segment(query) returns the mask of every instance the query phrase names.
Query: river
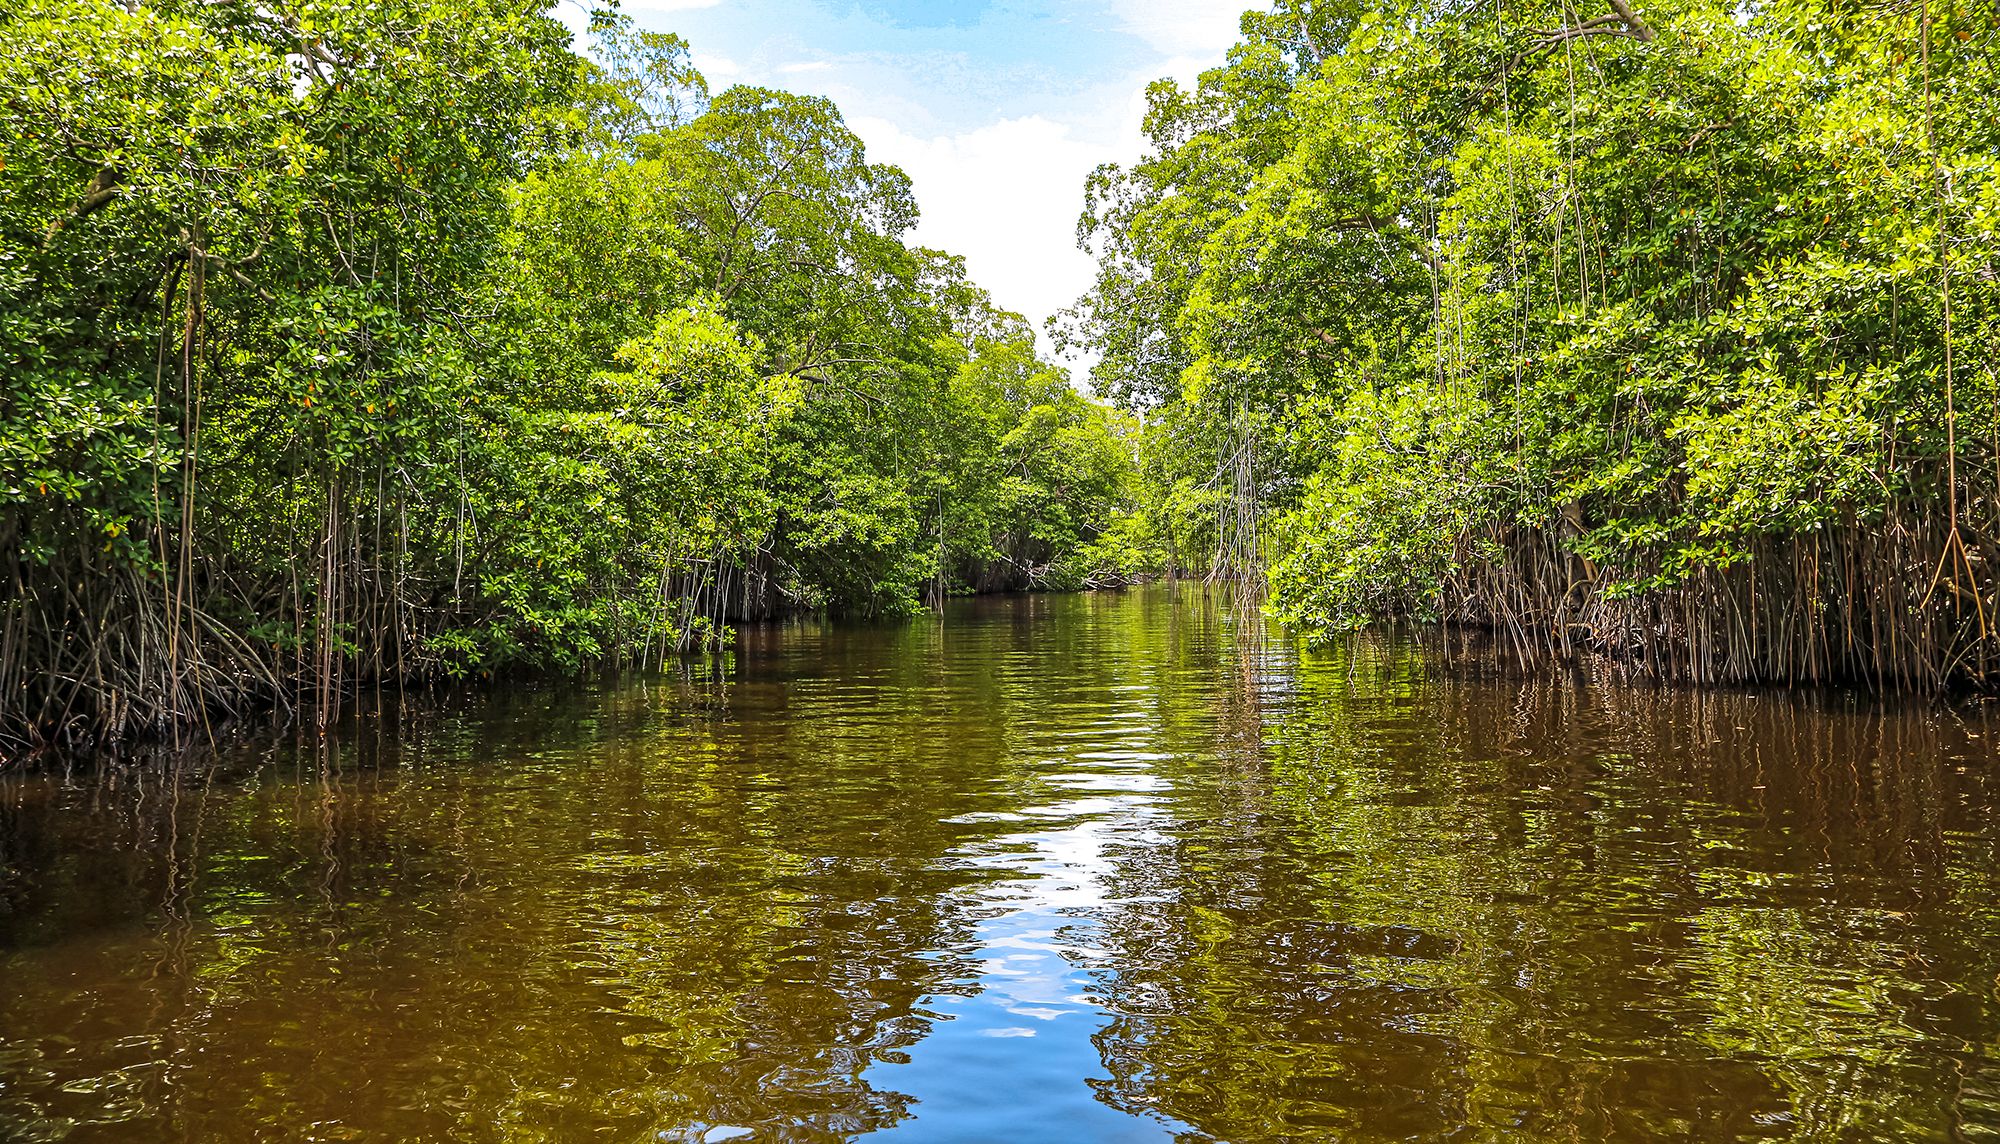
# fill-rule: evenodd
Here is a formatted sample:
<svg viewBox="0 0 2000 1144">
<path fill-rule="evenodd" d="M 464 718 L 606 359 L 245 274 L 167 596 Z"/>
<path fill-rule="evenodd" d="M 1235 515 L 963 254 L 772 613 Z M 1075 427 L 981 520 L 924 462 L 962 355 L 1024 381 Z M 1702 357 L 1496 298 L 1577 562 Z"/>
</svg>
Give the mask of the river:
<svg viewBox="0 0 2000 1144">
<path fill-rule="evenodd" d="M 2000 780 L 1988 707 L 1889 702 L 1849 693 L 1692 692 L 1564 673 L 1528 678 L 1436 663 L 1437 642 L 1377 634 L 1318 651 L 1189 591 L 980 599 L 907 624 L 788 624 L 744 631 L 735 651 L 662 677 L 585 688 L 511 687 L 482 696 L 364 714 L 329 737 L 254 734 L 178 761 L 0 776 L 0 1140 L 29 1141 L 1163 1141 L 2000 1141 Z"/>
</svg>

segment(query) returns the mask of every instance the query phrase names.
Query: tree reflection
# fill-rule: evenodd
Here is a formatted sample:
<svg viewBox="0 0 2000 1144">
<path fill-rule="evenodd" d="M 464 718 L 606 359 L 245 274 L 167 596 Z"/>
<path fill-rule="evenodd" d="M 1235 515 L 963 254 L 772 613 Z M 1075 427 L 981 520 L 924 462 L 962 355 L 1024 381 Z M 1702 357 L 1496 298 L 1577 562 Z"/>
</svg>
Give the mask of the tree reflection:
<svg viewBox="0 0 2000 1144">
<path fill-rule="evenodd" d="M 1474 653 L 1386 631 L 1311 652 L 1229 608 L 1186 591 L 969 604 L 946 623 L 752 630 L 732 654 L 678 674 L 561 695 L 530 690 L 351 723 L 332 739 L 279 738 L 67 782 L 61 775 L 0 780 L 0 1136 L 25 1140 L 841 1140 L 905 1124 L 948 1137 L 1010 1139 L 1005 1113 L 1054 1098 L 1007 1084 L 1049 1053 L 1053 1034 L 942 1052 L 978 996 L 1009 1021 L 1075 1030 L 1072 1093 L 1191 1140 L 1980 1140 L 2000 1118 L 2000 799 L 1984 715 L 1847 698 L 1638 689 L 1591 677 L 1528 680 L 1487 669 Z M 975 1116 L 911 1080 L 910 1059 L 985 1062 L 995 1093 Z M 1006 956 L 1034 953 L 1029 989 Z"/>
<path fill-rule="evenodd" d="M 1284 697 L 1264 708 L 1260 762 L 1269 797 L 1245 799 L 1236 767 L 1214 784 L 1189 760 L 1175 807 L 1181 825 L 1167 844 L 1122 853 L 1102 925 L 1115 969 L 1100 978 L 1113 1017 L 1099 1036 L 1109 1104 L 1184 1120 L 1212 1139 L 1959 1139 L 1995 1110 L 1993 973 L 2000 968 L 1990 726 L 1947 711 L 1889 709 L 1848 697 L 1646 691 L 1588 679 L 1533 682 L 1474 672 L 1433 673 L 1414 643 L 1360 640 L 1329 652 L 1237 660 L 1293 679 L 1236 690 Z"/>
<path fill-rule="evenodd" d="M 548 1140 L 592 1137 L 696 1139 L 715 1125 L 755 1129 L 764 1140 L 841 1140 L 906 1118 L 908 1099 L 863 1077 L 876 1062 L 896 1059 L 929 1028 L 920 999 L 965 988 L 973 973 L 955 953 L 970 925 L 952 891 L 969 877 L 937 862 L 970 829 L 949 820 L 984 803 L 952 769 L 998 753 L 990 732 L 953 726 L 948 743 L 911 733 L 892 740 L 814 719 L 835 707 L 801 679 L 758 700 L 797 717 L 711 718 L 675 687 L 613 691 L 583 708 L 526 697 L 417 729 L 264 747 L 251 773 L 226 786 L 186 789 L 141 771 L 144 794 L 16 780 L 0 828 L 11 866 L 47 883 L 9 879 L 16 920 L 0 1011 L 0 1122 L 27 1139 L 295 1139 L 299 1125 L 328 1125 L 334 1138 Z M 843 681 L 895 690 L 902 667 L 864 662 Z"/>
</svg>

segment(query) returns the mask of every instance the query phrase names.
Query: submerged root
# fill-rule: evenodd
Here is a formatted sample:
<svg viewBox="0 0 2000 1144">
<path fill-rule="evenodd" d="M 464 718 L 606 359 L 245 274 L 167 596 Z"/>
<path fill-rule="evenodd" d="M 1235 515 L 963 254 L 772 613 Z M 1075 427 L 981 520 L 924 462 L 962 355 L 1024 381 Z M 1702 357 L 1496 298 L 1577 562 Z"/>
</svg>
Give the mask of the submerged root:
<svg viewBox="0 0 2000 1144">
<path fill-rule="evenodd" d="M 1501 553 L 1442 586 L 1446 621 L 1489 628 L 1512 657 L 1530 665 L 1598 657 L 1659 678 L 1701 684 L 1854 682 L 1883 690 L 1938 692 L 1955 688 L 1990 690 L 2000 679 L 2000 643 L 1990 621 L 1996 584 L 1980 570 L 1985 561 L 1961 539 L 1893 513 L 1881 526 L 1758 540 L 1746 559 L 1726 568 L 1705 568 L 1676 584 L 1621 596 L 1602 570 L 1572 552 L 1555 532 L 1531 529 L 1497 530 L 1485 537 Z"/>
</svg>

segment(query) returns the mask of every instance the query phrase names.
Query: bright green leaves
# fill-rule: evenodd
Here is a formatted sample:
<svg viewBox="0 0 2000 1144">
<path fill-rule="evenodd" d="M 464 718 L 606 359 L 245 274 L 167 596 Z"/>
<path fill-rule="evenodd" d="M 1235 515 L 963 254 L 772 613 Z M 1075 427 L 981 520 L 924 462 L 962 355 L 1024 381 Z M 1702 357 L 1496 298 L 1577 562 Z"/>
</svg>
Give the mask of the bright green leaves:
<svg viewBox="0 0 2000 1144">
<path fill-rule="evenodd" d="M 1038 360 L 1026 330 L 978 342 L 978 353 L 960 370 L 951 387 L 954 398 L 976 411 L 976 419 L 956 443 L 949 464 L 954 502 L 964 507 L 949 530 L 960 574 L 974 586 L 1074 586 L 1087 581 L 1114 581 L 1130 575 L 1144 562 L 1143 556 L 1100 539 L 1126 505 L 1136 477 L 1129 425 L 1115 413 L 1073 391 L 1063 373 Z"/>
<path fill-rule="evenodd" d="M 82 5 L 33 3 L 0 28 L 0 88 L 9 144 L 0 186 L 46 188 L 29 207 L 31 216 L 8 219 L 19 239 L 61 249 L 73 259 L 94 244 L 78 230 L 106 238 L 118 215 L 137 212 L 172 241 L 175 228 L 218 223 L 241 202 L 263 199 L 273 138 L 291 111 L 283 59 L 211 28 L 145 7 L 128 11 L 123 5 L 87 0 Z"/>
<path fill-rule="evenodd" d="M 684 404 L 706 401 L 721 403 L 717 415 L 740 416 L 740 402 L 759 387 L 758 369 L 764 357 L 762 345 L 755 337 L 743 334 L 722 314 L 719 300 L 699 297 L 691 306 L 658 315 L 650 332 L 623 344 L 614 357 L 633 370 L 633 380 L 644 379 L 659 393 L 678 395 Z M 771 392 L 791 394 L 794 388 L 778 378 L 769 385 Z"/>
<path fill-rule="evenodd" d="M 1884 481 L 1890 466 L 1886 454 L 1891 374 L 1879 370 L 1817 378 L 1808 388 L 1763 369 L 1744 374 L 1740 390 L 1679 418 L 1668 434 L 1679 446 L 1690 508 L 1686 529 L 1698 534 L 1727 536 L 1810 531 L 1848 514 L 1871 515 L 1891 490 Z"/>
<path fill-rule="evenodd" d="M 1072 333 L 1103 353 L 1099 386 L 1150 417 L 1147 435 L 1182 443 L 1147 472 L 1155 532 L 1201 527 L 1199 506 L 1232 495 L 1218 466 L 1245 417 L 1258 426 L 1256 501 L 1282 521 L 1277 609 L 1305 623 L 1344 628 L 1386 610 L 1434 610 L 1446 589 L 1513 575 L 1489 541 L 1507 537 L 1507 559 L 1549 545 L 1591 592 L 1614 597 L 1690 583 L 1829 528 L 1864 529 L 1891 513 L 1985 536 L 1994 526 L 2000 384 L 1988 360 L 2000 319 L 1997 65 L 1989 28 L 1960 8 L 1932 7 L 1930 33 L 1914 13 L 1865 18 L 1805 0 L 1745 9 L 1692 0 L 1642 8 L 1645 33 L 1615 10 L 1446 8 L 1417 1 L 1328 16 L 1320 54 L 1305 11 L 1248 19 L 1246 43 L 1193 90 L 1156 85 L 1148 124 L 1156 153 L 1092 180 L 1085 223 L 1101 268 Z"/>
<path fill-rule="evenodd" d="M 705 111 L 710 93 L 706 80 L 692 64 L 689 44 L 678 35 L 636 29 L 628 18 L 616 18 L 593 28 L 594 56 L 603 66 L 590 68 L 583 109 L 594 113 L 595 128 L 617 146 L 629 149 L 648 136 L 656 136 L 687 124 Z"/>
<path fill-rule="evenodd" d="M 1282 618 L 1317 632 L 1353 629 L 1390 610 L 1425 613 L 1433 609 L 1437 586 L 1491 555 L 1492 544 L 1475 534 L 1507 492 L 1501 428 L 1494 422 L 1494 409 L 1472 393 L 1418 386 L 1392 393 L 1356 392 L 1325 420 L 1312 423 L 1315 432 L 1331 441 L 1329 462 L 1311 477 L 1299 506 L 1280 521 L 1286 553 L 1271 573 L 1280 590 L 1275 609 Z"/>
<path fill-rule="evenodd" d="M 1096 535 L 1127 489 L 1129 447 L 1106 430 L 1108 416 L 1035 355 L 1031 337 L 966 281 L 958 261 L 903 243 L 916 212 L 902 172 L 874 164 L 829 102 L 751 88 L 709 95 L 677 41 L 614 28 L 602 45 L 613 96 L 601 131 L 577 150 L 547 157 L 513 189 L 510 223 L 484 289 L 496 305 L 468 471 L 472 518 L 485 522 L 469 545 L 486 620 L 450 653 L 461 664 L 544 659 L 571 666 L 585 629 L 601 653 L 715 635 L 717 586 L 755 574 L 765 607 L 806 606 L 900 613 L 940 590 L 1075 581 L 1054 569 Z M 1006 558 L 1025 554 L 1037 577 L 1018 576 Z"/>
<path fill-rule="evenodd" d="M 270 689 L 292 676 L 542 665 L 568 670 L 716 636 L 729 615 L 823 605 L 889 613 L 963 587 L 1075 583 L 1074 554 L 1096 540 L 1129 491 L 1130 447 L 1105 409 L 1081 398 L 947 256 L 907 245 L 917 212 L 907 176 L 875 162 L 829 101 L 746 87 L 711 95 L 681 39 L 609 18 L 594 22 L 595 61 L 581 60 L 541 0 L 298 0 L 284 5 L 34 0 L 0 17 L 0 364 L 0 545 L 19 554 L 1 610 L 46 606 L 38 630 L 111 631 L 120 617 L 65 601 L 75 584 L 110 585 L 131 631 L 180 633 L 138 665 L 226 649 L 231 675 Z M 37 671 L 28 702 L 69 711 L 71 669 Z M 192 685 L 188 678 L 104 683 L 98 698 Z"/>
</svg>

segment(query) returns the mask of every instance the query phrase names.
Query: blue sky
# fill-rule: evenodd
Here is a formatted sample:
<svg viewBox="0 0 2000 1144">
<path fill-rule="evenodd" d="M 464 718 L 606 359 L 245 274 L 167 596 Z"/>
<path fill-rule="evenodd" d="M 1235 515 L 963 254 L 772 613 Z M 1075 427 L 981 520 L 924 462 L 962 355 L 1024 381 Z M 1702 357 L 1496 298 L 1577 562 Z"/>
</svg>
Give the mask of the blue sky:
<svg viewBox="0 0 2000 1144">
<path fill-rule="evenodd" d="M 623 9 L 643 27 L 680 33 L 693 44 L 695 61 L 715 88 L 747 83 L 833 97 L 869 147 L 872 159 L 898 164 L 911 174 L 924 216 L 916 240 L 966 256 L 972 273 L 1005 306 L 1022 311 L 1038 323 L 1088 286 L 1091 262 L 1073 246 L 1083 180 L 1098 163 L 1137 157 L 1144 86 L 1162 75 L 1190 81 L 1204 68 L 1220 63 L 1235 38 L 1239 14 L 1252 0 L 811 0 L 626 0 Z"/>
</svg>

